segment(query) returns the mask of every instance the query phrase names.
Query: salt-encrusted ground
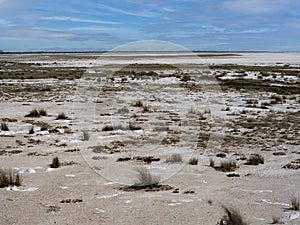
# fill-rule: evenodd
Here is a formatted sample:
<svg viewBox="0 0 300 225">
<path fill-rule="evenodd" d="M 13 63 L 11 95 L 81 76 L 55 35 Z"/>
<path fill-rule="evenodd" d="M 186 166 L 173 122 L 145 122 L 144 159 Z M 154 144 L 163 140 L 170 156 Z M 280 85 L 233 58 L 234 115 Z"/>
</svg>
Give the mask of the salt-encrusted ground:
<svg viewBox="0 0 300 225">
<path fill-rule="evenodd" d="M 8 125 L 10 131 L 0 131 L 0 167 L 16 169 L 23 177 L 22 187 L 0 188 L 0 224 L 209 224 L 216 225 L 223 215 L 222 205 L 236 207 L 250 224 L 272 224 L 272 217 L 279 217 L 286 224 L 300 224 L 300 211 L 289 210 L 291 197 L 300 194 L 299 155 L 300 108 L 299 79 L 300 53 L 273 53 L 199 54 L 200 56 L 188 54 L 118 54 L 99 56 L 95 54 L 1 55 L 1 62 L 24 62 L 35 68 L 81 67 L 86 70 L 81 79 L 61 80 L 53 78 L 38 79 L 0 79 L 1 121 Z M 169 185 L 174 189 L 151 192 L 143 190 L 127 191 L 121 188 L 137 181 L 137 168 L 145 167 L 154 175 L 159 176 L 162 184 Z M 215 167 L 219 166 L 222 160 L 234 159 L 239 167 L 233 172 L 222 172 L 210 167 L 210 160 L 215 161 Z M 264 165 L 245 165 L 252 153 L 264 156 Z M 33 109 L 45 109 L 49 115 L 37 118 L 25 117 Z M 48 168 L 54 156 L 58 156 L 63 165 L 56 169 Z M 166 162 L 172 154 L 180 154 L 184 162 L 170 163 Z M 57 115 L 63 112 L 69 117 L 63 120 L 56 120 Z M 147 164 L 142 160 L 152 156 L 158 160 Z M 191 165 L 187 162 L 192 158 L 198 158 L 198 165 Z M 243 85 L 223 82 L 231 80 L 243 81 Z M 107 125 L 116 129 L 109 131 L 101 130 Z M 253 70 L 254 65 L 269 68 Z M 34 134 L 28 134 L 30 127 L 34 127 Z M 17 66 L 9 71 L 13 77 Z M 84 132 L 88 134 L 89 139 L 84 141 Z M 7 73 L 5 63 L 0 69 Z M 234 173 L 239 177 L 226 177 Z M 148 65 L 138 67 L 135 63 Z M 234 68 L 221 66 L 231 64 Z M 253 81 L 262 83 L 244 83 Z M 48 128 L 41 132 L 41 127 Z M 282 167 L 291 164 L 287 169 Z M 279 67 L 279 72 L 273 67 Z"/>
</svg>

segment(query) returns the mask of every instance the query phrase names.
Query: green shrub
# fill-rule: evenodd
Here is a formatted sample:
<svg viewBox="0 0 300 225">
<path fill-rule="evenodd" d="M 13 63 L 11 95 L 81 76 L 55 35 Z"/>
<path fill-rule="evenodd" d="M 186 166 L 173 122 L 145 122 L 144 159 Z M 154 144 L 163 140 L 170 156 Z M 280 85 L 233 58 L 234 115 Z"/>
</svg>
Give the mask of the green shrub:
<svg viewBox="0 0 300 225">
<path fill-rule="evenodd" d="M 69 118 L 64 114 L 66 113 L 60 113 L 56 118 L 56 120 L 64 120 Z"/>
<path fill-rule="evenodd" d="M 165 161 L 168 163 L 178 163 L 182 162 L 182 156 L 179 154 L 173 154 Z"/>
<path fill-rule="evenodd" d="M 255 165 L 264 164 L 264 157 L 259 154 L 253 154 L 255 155 L 251 155 L 248 159 L 246 163 L 248 165 Z"/>
<path fill-rule="evenodd" d="M 223 216 L 221 220 L 218 224 L 219 225 L 248 225 L 240 214 L 236 209 L 230 208 L 223 206 L 222 206 L 226 214 L 226 215 Z"/>
<path fill-rule="evenodd" d="M 3 122 L 1 124 L 1 130 L 4 131 L 9 131 L 9 129 L 7 123 Z"/>
<path fill-rule="evenodd" d="M 51 168 L 58 168 L 60 165 L 59 159 L 57 156 L 52 159 L 52 163 L 50 165 Z"/>
<path fill-rule="evenodd" d="M 0 169 L 0 188 L 11 186 L 21 186 L 21 181 L 22 179 L 20 174 L 12 169 Z"/>
<path fill-rule="evenodd" d="M 192 165 L 197 165 L 198 163 L 198 159 L 196 158 L 192 158 L 189 160 L 189 164 Z"/>
</svg>

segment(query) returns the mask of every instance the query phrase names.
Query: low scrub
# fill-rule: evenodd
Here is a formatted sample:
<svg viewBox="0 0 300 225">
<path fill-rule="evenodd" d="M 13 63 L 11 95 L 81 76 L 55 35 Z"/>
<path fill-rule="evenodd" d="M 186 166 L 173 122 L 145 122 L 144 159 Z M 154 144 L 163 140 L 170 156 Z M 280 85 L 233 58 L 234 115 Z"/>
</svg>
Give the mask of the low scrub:
<svg viewBox="0 0 300 225">
<path fill-rule="evenodd" d="M 0 169 L 0 188 L 12 186 L 21 186 L 21 175 L 17 172 L 12 169 Z"/>
</svg>

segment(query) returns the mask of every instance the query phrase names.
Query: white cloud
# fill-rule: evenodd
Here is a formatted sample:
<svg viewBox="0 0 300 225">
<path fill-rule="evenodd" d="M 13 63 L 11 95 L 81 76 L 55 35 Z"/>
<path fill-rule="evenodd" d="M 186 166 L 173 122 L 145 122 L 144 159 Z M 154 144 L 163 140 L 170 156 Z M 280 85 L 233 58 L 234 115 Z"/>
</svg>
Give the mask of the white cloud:
<svg viewBox="0 0 300 225">
<path fill-rule="evenodd" d="M 289 0 L 227 0 L 223 3 L 223 7 L 224 7 L 233 11 L 236 11 L 242 13 L 251 13 L 255 14 L 264 13 L 268 13 L 275 12 L 284 8 L 288 6 L 291 1 Z"/>
<path fill-rule="evenodd" d="M 109 11 L 118 13 L 128 15 L 140 17 L 152 17 L 156 16 L 156 14 L 149 11 L 147 11 L 143 10 L 139 12 L 135 12 L 122 9 L 102 4 L 99 4 L 100 7 L 104 9 L 109 10 Z"/>
<path fill-rule="evenodd" d="M 71 17 L 55 16 L 51 17 L 40 17 L 40 19 L 45 20 L 51 20 L 71 22 L 75 22 L 88 23 L 105 24 L 115 25 L 122 24 L 122 23 L 110 21 L 98 20 L 83 19 Z"/>
</svg>

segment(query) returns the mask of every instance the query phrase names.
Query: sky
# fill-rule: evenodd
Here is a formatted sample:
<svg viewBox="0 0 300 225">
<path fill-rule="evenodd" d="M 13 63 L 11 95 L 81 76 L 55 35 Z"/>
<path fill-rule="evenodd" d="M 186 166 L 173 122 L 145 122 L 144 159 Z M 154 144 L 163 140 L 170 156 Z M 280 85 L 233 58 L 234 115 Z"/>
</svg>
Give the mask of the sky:
<svg viewBox="0 0 300 225">
<path fill-rule="evenodd" d="M 0 50 L 7 51 L 106 51 L 131 42 L 147 40 L 159 40 L 174 43 L 190 50 L 209 51 L 300 51 L 300 0 L 295 0 L 154 0 L 124 0 L 120 1 L 114 0 L 107 1 L 93 0 L 53 0 L 49 1 L 35 0 L 0 0 Z"/>
</svg>

